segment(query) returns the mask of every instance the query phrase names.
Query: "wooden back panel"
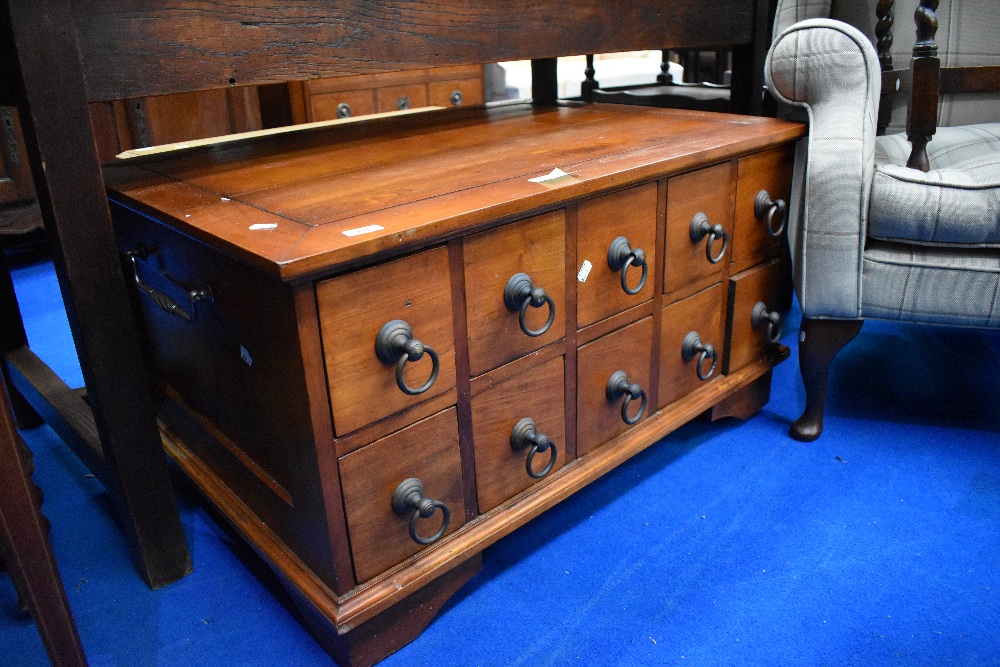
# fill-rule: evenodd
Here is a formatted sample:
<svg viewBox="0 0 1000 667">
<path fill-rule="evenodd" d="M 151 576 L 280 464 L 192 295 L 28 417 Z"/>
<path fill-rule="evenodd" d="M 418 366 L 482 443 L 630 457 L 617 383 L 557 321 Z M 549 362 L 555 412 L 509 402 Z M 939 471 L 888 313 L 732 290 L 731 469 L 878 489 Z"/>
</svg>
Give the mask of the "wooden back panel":
<svg viewBox="0 0 1000 667">
<path fill-rule="evenodd" d="M 529 0 L 427 0 L 419 3 L 411 0 L 306 0 L 294 4 L 257 0 L 234 3 L 186 0 L 97 0 L 73 4 L 74 20 L 89 102 L 195 90 L 394 70 L 619 51 L 751 43 L 754 31 L 754 0 L 676 0 L 648 2 L 629 0 L 573 0 L 556 4 Z"/>
</svg>

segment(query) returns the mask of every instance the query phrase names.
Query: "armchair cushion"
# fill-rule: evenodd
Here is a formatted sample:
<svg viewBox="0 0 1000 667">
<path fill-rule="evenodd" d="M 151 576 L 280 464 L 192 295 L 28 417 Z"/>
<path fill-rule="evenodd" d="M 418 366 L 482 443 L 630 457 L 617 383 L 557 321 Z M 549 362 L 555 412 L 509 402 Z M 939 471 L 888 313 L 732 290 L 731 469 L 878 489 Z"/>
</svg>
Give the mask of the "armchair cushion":
<svg viewBox="0 0 1000 667">
<path fill-rule="evenodd" d="M 1000 122 L 969 126 L 940 128 L 927 148 L 932 170 L 926 173 L 904 167 L 911 147 L 902 134 L 879 137 L 875 143 L 875 169 L 868 220 L 868 236 L 878 239 L 936 245 L 955 245 L 975 247 L 1000 247 Z"/>
</svg>

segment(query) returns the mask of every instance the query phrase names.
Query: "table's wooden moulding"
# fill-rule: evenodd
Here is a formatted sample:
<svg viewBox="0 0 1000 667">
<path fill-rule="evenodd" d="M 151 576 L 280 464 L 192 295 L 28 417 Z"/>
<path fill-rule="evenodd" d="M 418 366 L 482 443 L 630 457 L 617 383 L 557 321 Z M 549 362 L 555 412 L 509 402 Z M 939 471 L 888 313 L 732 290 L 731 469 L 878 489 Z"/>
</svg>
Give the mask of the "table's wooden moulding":
<svg viewBox="0 0 1000 667">
<path fill-rule="evenodd" d="M 139 162 L 118 174 L 108 187 L 121 247 L 126 252 L 141 243 L 155 251 L 138 263 L 143 281 L 187 306 L 186 290 L 207 284 L 215 295 L 189 324 L 140 299 L 152 361 L 163 390 L 161 417 L 168 450 L 285 580 L 322 644 L 343 660 L 396 650 L 374 638 L 399 617 L 423 619 L 404 633 L 411 638 L 430 620 L 426 606 L 469 577 L 482 549 L 700 413 L 747 416 L 767 401 L 771 367 L 788 353 L 742 323 L 750 299 L 780 293 L 781 261 L 749 265 L 737 276 L 729 251 L 714 265 L 689 231 L 691 218 L 701 210 L 723 224 L 733 248 L 755 236 L 734 225 L 746 198 L 739 194 L 763 182 L 783 193 L 785 144 L 801 136 L 802 126 L 774 120 L 624 107 L 538 108 L 515 106 L 426 120 L 379 121 L 291 137 L 280 151 L 269 140 Z M 438 377 L 426 392 L 408 397 L 396 386 L 396 364 L 378 359 L 375 336 L 390 320 L 404 320 L 439 359 Z M 425 548 L 410 539 L 410 513 L 396 513 L 390 501 L 400 481 L 419 477 L 429 498 L 445 504 L 451 520 L 439 541 Z M 632 296 L 622 291 L 620 274 L 609 268 L 607 246 L 620 235 L 647 254 L 647 283 Z M 550 329 L 528 337 L 504 299 L 505 285 L 517 273 L 526 273 L 551 301 L 526 311 L 526 328 L 539 329 L 554 308 Z M 715 371 L 697 378 L 698 356 L 681 354 L 685 336 L 693 330 L 716 350 Z M 556 447 L 514 448 L 511 431 L 527 417 Z M 429 376 L 428 354 L 403 366 L 405 383 L 414 388 Z M 413 526 L 425 538 L 441 526 L 443 510 L 430 508 Z M 609 379 L 622 370 L 631 397 L 608 395 Z M 572 175 L 546 184 L 528 181 L 558 166 Z M 766 240 L 752 258 L 767 261 L 776 243 Z M 636 286 L 642 271 L 633 267 L 625 284 Z"/>
</svg>

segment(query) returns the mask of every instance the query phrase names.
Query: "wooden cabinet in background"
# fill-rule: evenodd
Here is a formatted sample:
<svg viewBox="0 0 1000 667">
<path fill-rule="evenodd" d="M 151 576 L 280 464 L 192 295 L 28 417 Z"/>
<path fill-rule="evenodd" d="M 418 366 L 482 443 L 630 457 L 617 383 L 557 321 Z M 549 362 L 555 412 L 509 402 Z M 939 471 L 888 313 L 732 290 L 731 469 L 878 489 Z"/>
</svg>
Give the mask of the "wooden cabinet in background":
<svg viewBox="0 0 1000 667">
<path fill-rule="evenodd" d="M 483 549 L 702 413 L 749 416 L 768 400 L 772 367 L 788 354 L 767 332 L 744 322 L 758 298 L 772 302 L 783 289 L 779 238 L 736 260 L 731 249 L 756 243 L 757 227 L 784 216 L 737 193 L 764 188 L 785 193 L 791 154 L 785 148 L 804 134 L 801 125 L 782 121 L 613 105 L 538 107 L 516 103 L 502 106 L 368 119 L 232 146 L 188 150 L 107 169 L 108 189 L 121 251 L 134 259 L 144 290 L 135 292 L 163 398 L 160 413 L 165 446 L 182 468 L 280 575 L 320 643 L 351 664 L 370 664 L 414 636 L 457 587 L 474 573 Z M 367 643 L 375 635 L 395 637 L 391 645 Z M 569 175 L 539 183 L 556 166 Z"/>
</svg>

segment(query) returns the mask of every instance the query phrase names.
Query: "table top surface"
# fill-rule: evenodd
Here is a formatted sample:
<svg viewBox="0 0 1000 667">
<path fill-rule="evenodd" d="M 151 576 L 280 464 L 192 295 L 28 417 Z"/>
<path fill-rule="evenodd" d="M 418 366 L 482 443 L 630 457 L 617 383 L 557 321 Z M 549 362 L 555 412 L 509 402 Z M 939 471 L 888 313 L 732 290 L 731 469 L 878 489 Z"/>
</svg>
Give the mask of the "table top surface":
<svg viewBox="0 0 1000 667">
<path fill-rule="evenodd" d="M 543 107 L 510 103 L 499 107 L 438 111 L 339 124 L 168 152 L 123 162 L 104 169 L 111 199 L 133 209 L 151 215 L 210 245 L 293 282 L 410 248 L 537 212 L 577 199 L 749 153 L 803 136 L 803 125 L 766 118 L 604 104 Z M 535 181 L 555 169 L 568 174 L 548 181 Z"/>
</svg>

